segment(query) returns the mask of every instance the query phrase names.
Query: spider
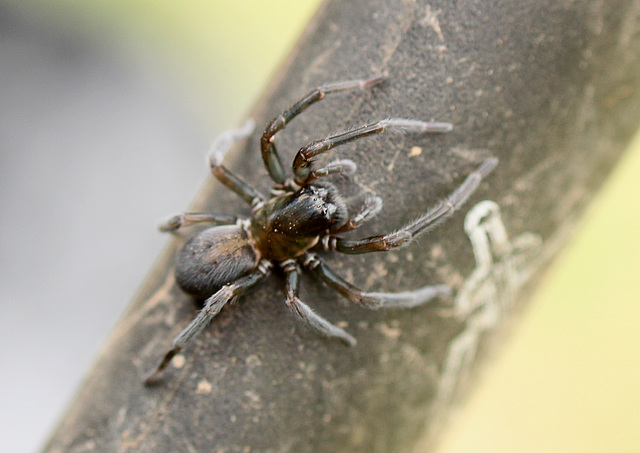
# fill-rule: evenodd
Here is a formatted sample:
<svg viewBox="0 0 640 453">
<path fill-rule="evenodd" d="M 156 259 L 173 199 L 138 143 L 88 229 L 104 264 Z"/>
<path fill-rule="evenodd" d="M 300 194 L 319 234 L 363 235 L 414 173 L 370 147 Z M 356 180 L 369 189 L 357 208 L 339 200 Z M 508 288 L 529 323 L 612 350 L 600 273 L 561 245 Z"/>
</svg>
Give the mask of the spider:
<svg viewBox="0 0 640 453">
<path fill-rule="evenodd" d="M 266 168 L 275 185 L 268 198 L 235 175 L 222 164 L 225 153 L 235 142 L 251 135 L 255 126 L 250 119 L 241 129 L 227 132 L 214 141 L 208 158 L 213 175 L 252 206 L 251 219 L 209 213 L 186 213 L 174 216 L 159 226 L 161 231 L 173 232 L 193 224 L 210 223 L 216 225 L 197 234 L 184 245 L 177 258 L 175 273 L 177 283 L 187 293 L 206 301 L 194 320 L 174 339 L 171 348 L 145 377 L 145 384 L 153 384 L 174 356 L 194 337 L 203 330 L 228 302 L 233 301 L 268 276 L 274 265 L 283 270 L 286 280 L 286 303 L 292 313 L 321 335 L 337 339 L 352 347 L 357 342 L 349 333 L 321 317 L 299 298 L 300 269 L 306 269 L 350 301 L 370 309 L 385 307 L 414 307 L 425 303 L 437 296 L 450 294 L 451 290 L 445 285 L 428 286 L 412 291 L 393 293 L 364 292 L 337 275 L 312 250 L 321 249 L 349 254 L 358 254 L 390 250 L 406 245 L 415 237 L 453 214 L 473 193 L 481 181 L 498 163 L 497 158 L 488 158 L 451 194 L 420 217 L 394 232 L 358 240 L 344 239 L 340 234 L 357 228 L 380 211 L 383 203 L 379 197 L 367 196 L 358 213 L 350 218 L 345 201 L 326 177 L 330 175 L 355 173 L 356 164 L 349 160 L 336 160 L 321 168 L 314 166 L 314 158 L 337 146 L 371 135 L 391 131 L 420 132 L 449 132 L 453 125 L 442 122 L 427 122 L 411 119 L 386 119 L 359 127 L 310 143 L 299 150 L 293 161 L 293 178 L 287 178 L 274 143 L 275 135 L 300 113 L 327 95 L 350 90 L 363 90 L 384 81 L 384 76 L 325 84 L 311 91 L 294 105 L 268 124 L 261 138 L 261 153 Z"/>
</svg>

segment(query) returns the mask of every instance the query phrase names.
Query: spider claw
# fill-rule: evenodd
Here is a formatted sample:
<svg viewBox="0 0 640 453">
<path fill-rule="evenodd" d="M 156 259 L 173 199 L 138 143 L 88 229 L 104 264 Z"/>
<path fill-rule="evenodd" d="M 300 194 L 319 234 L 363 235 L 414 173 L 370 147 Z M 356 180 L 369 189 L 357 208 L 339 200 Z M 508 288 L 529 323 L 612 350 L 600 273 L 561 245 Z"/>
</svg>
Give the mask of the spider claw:
<svg viewBox="0 0 640 453">
<path fill-rule="evenodd" d="M 180 214 L 169 217 L 158 224 L 158 230 L 162 232 L 173 232 L 179 229 L 183 226 L 182 217 Z"/>
<path fill-rule="evenodd" d="M 147 373 L 143 379 L 143 384 L 148 387 L 153 387 L 158 385 L 161 381 L 162 380 L 160 374 L 157 370 L 151 370 L 151 371 Z"/>
<path fill-rule="evenodd" d="M 156 367 L 151 370 L 144 376 L 143 381 L 144 385 L 149 386 L 153 386 L 158 384 L 161 379 L 161 374 L 162 372 L 170 362 L 175 355 L 182 349 L 178 347 L 174 347 L 174 348 L 168 351 L 165 355 L 158 363 Z"/>
<path fill-rule="evenodd" d="M 337 338 L 344 344 L 349 347 L 355 347 L 357 343 L 357 341 L 354 337 L 349 334 L 345 332 L 344 331 L 344 336 L 341 336 Z"/>
<path fill-rule="evenodd" d="M 377 85 L 387 80 L 388 76 L 385 74 L 379 74 L 363 81 L 361 86 L 365 87 Z"/>
</svg>

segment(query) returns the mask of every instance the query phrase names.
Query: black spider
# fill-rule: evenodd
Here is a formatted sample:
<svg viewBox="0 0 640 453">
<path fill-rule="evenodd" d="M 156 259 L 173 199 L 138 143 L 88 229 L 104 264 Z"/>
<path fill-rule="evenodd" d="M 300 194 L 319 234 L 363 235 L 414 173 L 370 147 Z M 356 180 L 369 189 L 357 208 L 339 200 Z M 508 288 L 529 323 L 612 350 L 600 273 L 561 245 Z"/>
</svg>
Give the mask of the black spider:
<svg viewBox="0 0 640 453">
<path fill-rule="evenodd" d="M 367 308 L 394 307 L 412 307 L 423 304 L 438 295 L 451 293 L 446 285 L 426 286 L 415 291 L 395 293 L 365 293 L 337 275 L 311 250 L 315 247 L 351 254 L 385 251 L 405 245 L 415 237 L 449 216 L 464 203 L 476 189 L 481 181 L 497 164 L 497 158 L 488 158 L 447 198 L 439 202 L 421 217 L 392 233 L 358 240 L 343 239 L 339 234 L 356 228 L 379 212 L 383 202 L 377 197 L 366 198 L 359 213 L 349 219 L 346 204 L 333 185 L 323 179 L 326 175 L 355 172 L 355 164 L 348 160 L 335 161 L 322 168 L 314 168 L 314 157 L 334 147 L 370 135 L 392 130 L 415 132 L 449 132 L 453 126 L 448 123 L 430 123 L 409 119 L 386 119 L 313 142 L 300 149 L 293 162 L 293 179 L 287 179 L 274 144 L 274 136 L 302 111 L 328 94 L 373 86 L 385 77 L 332 83 L 316 88 L 268 124 L 261 138 L 262 159 L 275 186 L 269 198 L 248 185 L 222 165 L 224 155 L 234 142 L 250 135 L 255 127 L 251 120 L 241 129 L 225 133 L 214 142 L 209 157 L 212 172 L 223 184 L 236 193 L 253 207 L 252 219 L 213 214 L 188 213 L 175 216 L 159 227 L 164 231 L 175 231 L 188 225 L 207 222 L 221 225 L 204 230 L 188 241 L 179 254 L 175 272 L 177 283 L 185 292 L 206 300 L 203 308 L 192 322 L 174 339 L 172 347 L 145 379 L 146 384 L 154 383 L 163 369 L 185 344 L 206 327 L 226 303 L 235 299 L 266 277 L 275 263 L 284 271 L 286 278 L 286 303 L 297 316 L 322 335 L 339 339 L 350 346 L 357 342 L 351 335 L 318 315 L 297 296 L 301 267 L 312 272 L 328 285 L 350 300 Z"/>
</svg>

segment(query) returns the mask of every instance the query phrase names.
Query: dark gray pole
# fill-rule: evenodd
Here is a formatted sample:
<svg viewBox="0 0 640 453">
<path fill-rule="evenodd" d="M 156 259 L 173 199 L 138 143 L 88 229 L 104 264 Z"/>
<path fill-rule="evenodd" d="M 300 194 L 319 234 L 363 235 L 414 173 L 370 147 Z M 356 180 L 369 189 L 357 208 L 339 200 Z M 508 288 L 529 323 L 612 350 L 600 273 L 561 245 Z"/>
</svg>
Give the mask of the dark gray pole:
<svg viewBox="0 0 640 453">
<path fill-rule="evenodd" d="M 303 280 L 302 298 L 333 322 L 343 321 L 359 343 L 354 349 L 316 336 L 286 313 L 282 276 L 276 275 L 221 313 L 201 336 L 184 350 L 184 358 L 168 368 L 163 386 L 143 388 L 141 378 L 195 314 L 192 302 L 175 287 L 172 276 L 173 255 L 183 240 L 178 238 L 160 260 L 98 358 L 79 393 L 47 447 L 48 452 L 104 451 L 167 452 L 184 451 L 401 452 L 430 448 L 456 394 L 473 383 L 472 368 L 512 310 L 520 304 L 542 270 L 568 239 L 574 226 L 640 122 L 640 1 L 605 2 L 536 0 L 475 2 L 376 0 L 360 1 L 330 0 L 323 6 L 294 52 L 251 114 L 261 126 L 314 86 L 325 82 L 388 73 L 389 82 L 368 92 L 324 101 L 294 121 L 278 139 L 278 147 L 287 163 L 302 144 L 348 125 L 391 116 L 452 122 L 455 130 L 447 135 L 393 135 L 368 139 L 345 147 L 332 156 L 348 156 L 359 164 L 356 185 L 384 199 L 382 214 L 357 232 L 359 236 L 388 232 L 423 213 L 433 202 L 449 193 L 484 157 L 497 156 L 501 163 L 462 210 L 443 225 L 407 248 L 392 253 L 333 257 L 330 263 L 357 285 L 373 291 L 399 291 L 442 282 L 454 287 L 454 296 L 435 305 L 408 310 L 371 312 L 348 304 L 311 279 Z M 266 193 L 271 185 L 261 164 L 256 136 L 229 156 L 228 165 Z M 208 182 L 192 210 L 249 215 L 237 197 Z"/>
</svg>

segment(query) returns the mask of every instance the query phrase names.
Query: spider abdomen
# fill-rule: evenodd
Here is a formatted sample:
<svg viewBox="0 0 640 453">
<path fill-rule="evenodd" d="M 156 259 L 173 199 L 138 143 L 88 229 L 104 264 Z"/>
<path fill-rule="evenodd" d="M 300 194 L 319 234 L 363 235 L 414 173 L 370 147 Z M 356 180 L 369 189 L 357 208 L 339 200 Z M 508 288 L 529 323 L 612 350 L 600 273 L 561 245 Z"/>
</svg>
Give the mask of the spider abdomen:
<svg viewBox="0 0 640 453">
<path fill-rule="evenodd" d="M 236 225 L 218 226 L 202 231 L 187 242 L 179 254 L 175 273 L 177 282 L 184 291 L 199 298 L 207 298 L 216 292 L 221 286 L 238 278 L 256 267 L 260 256 L 249 241 L 248 235 L 244 229 Z"/>
</svg>

